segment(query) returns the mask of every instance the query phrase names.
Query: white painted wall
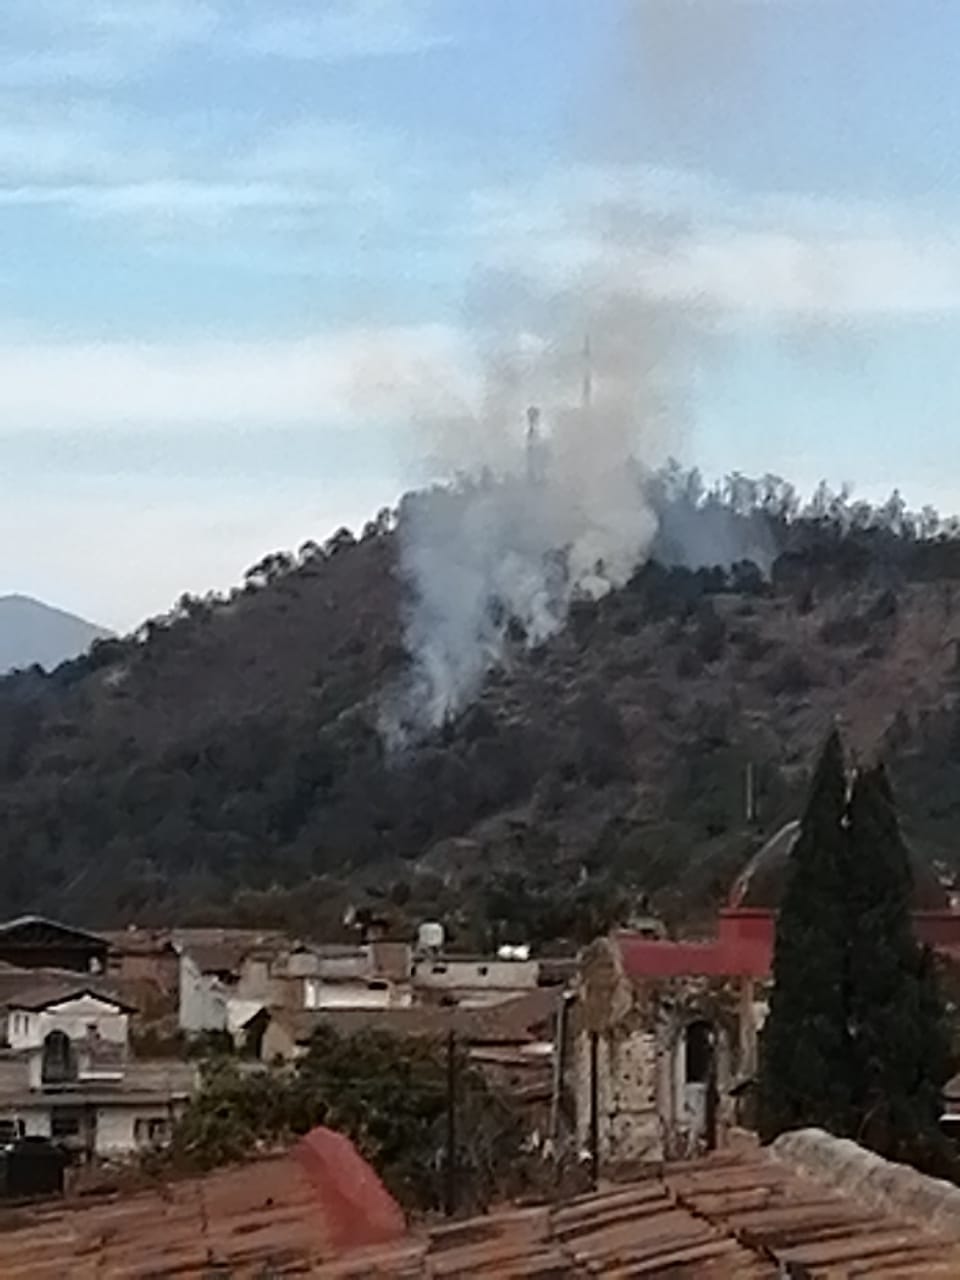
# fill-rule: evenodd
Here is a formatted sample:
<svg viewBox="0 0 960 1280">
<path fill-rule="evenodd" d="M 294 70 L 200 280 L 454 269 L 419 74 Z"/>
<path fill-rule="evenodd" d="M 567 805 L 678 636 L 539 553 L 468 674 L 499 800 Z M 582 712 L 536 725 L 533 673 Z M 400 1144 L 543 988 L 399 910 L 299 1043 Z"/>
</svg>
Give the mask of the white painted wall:
<svg viewBox="0 0 960 1280">
<path fill-rule="evenodd" d="M 306 977 L 316 974 L 319 969 L 319 957 L 313 951 L 307 950 L 292 951 L 287 959 L 286 971 L 289 978 Z"/>
<path fill-rule="evenodd" d="M 399 991 L 391 984 L 371 988 L 366 980 L 351 982 L 325 982 L 322 978 L 304 978 L 304 1007 L 308 1009 L 333 1008 L 384 1008 L 401 1007 L 410 1003 L 412 998 L 409 990 Z"/>
<path fill-rule="evenodd" d="M 111 1043 L 126 1046 L 129 1032 L 128 1015 L 109 1003 L 92 996 L 85 996 L 64 1001 L 39 1011 L 10 1010 L 7 1016 L 7 1035 L 10 1048 L 19 1051 L 42 1048 L 46 1036 L 53 1030 L 63 1031 L 74 1042 L 84 1040 L 92 1025 L 101 1039 Z"/>
<path fill-rule="evenodd" d="M 228 993 L 225 987 L 215 976 L 204 974 L 187 951 L 182 951 L 180 955 L 180 976 L 179 1025 L 182 1030 L 192 1032 L 226 1029 L 228 1024 Z"/>
<path fill-rule="evenodd" d="M 24 1123 L 27 1136 L 51 1137 L 51 1117 L 49 1108 L 38 1107 L 34 1108 L 21 1107 L 5 1113 L 12 1118 L 20 1118 Z"/>
<path fill-rule="evenodd" d="M 511 960 L 479 958 L 465 959 L 439 956 L 420 958 L 413 963 L 413 986 L 435 990 L 461 990 L 490 991 L 495 993 L 528 991 L 537 988 L 539 976 L 539 964 L 537 960 Z"/>
<path fill-rule="evenodd" d="M 101 1107 L 97 1109 L 95 1148 L 98 1155 L 125 1154 L 135 1150 L 134 1133 L 135 1119 L 140 1112 L 131 1108 L 121 1107 Z"/>
</svg>

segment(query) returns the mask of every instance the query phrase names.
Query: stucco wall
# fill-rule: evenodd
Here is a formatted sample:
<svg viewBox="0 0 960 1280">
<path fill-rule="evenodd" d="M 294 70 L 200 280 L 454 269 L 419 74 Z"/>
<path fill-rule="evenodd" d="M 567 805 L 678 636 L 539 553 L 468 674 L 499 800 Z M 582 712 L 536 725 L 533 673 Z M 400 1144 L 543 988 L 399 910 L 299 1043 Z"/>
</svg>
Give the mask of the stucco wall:
<svg viewBox="0 0 960 1280">
<path fill-rule="evenodd" d="M 59 1030 L 75 1041 L 84 1039 L 91 1024 L 95 1026 L 100 1038 L 114 1044 L 126 1045 L 128 1040 L 128 1015 L 93 997 L 64 1001 L 41 1011 L 11 1011 L 8 1015 L 8 1042 L 11 1048 L 19 1051 L 40 1048 L 50 1031 Z"/>
<path fill-rule="evenodd" d="M 217 978 L 203 973 L 187 952 L 182 952 L 180 959 L 180 978 L 179 1023 L 181 1029 L 190 1032 L 200 1032 L 206 1030 L 224 1030 L 227 1026 L 227 993 Z"/>
<path fill-rule="evenodd" d="M 367 980 L 327 982 L 320 978 L 308 977 L 303 980 L 304 1009 L 331 1008 L 388 1008 L 395 1006 L 394 992 L 391 984 L 371 988 Z"/>
<path fill-rule="evenodd" d="M 97 1109 L 96 1124 L 96 1154 L 123 1154 L 134 1150 L 134 1122 L 138 1113 L 128 1108 L 102 1107 Z"/>
<path fill-rule="evenodd" d="M 445 958 L 441 956 L 416 960 L 413 969 L 413 986 L 439 990 L 468 989 L 499 991 L 528 990 L 537 988 L 539 976 L 539 962 L 535 960 L 514 960 Z"/>
<path fill-rule="evenodd" d="M 270 1063 L 279 1058 L 286 1060 L 296 1057 L 298 1053 L 297 1045 L 286 1027 L 274 1018 L 270 1018 L 261 1042 L 260 1056 L 262 1061 Z"/>
<path fill-rule="evenodd" d="M 50 1137 L 51 1133 L 51 1124 L 50 1109 L 41 1107 L 32 1108 L 28 1107 L 20 1107 L 13 1110 L 7 1110 L 3 1113 L 11 1118 L 15 1116 L 23 1121 L 26 1133 L 31 1136 Z"/>
</svg>

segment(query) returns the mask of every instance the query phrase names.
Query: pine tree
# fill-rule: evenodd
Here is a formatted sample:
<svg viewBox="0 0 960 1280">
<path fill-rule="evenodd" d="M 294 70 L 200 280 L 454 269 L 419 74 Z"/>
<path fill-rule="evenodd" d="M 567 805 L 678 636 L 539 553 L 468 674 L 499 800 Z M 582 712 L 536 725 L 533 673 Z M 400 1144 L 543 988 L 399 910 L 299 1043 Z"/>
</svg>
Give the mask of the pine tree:
<svg viewBox="0 0 960 1280">
<path fill-rule="evenodd" d="M 842 879 L 847 860 L 846 781 L 842 748 L 836 731 L 827 740 L 816 771 L 798 838 L 790 855 L 790 867 L 778 923 L 773 964 L 774 987 L 761 1044 L 758 1106 L 760 1135 L 767 1141 L 785 1129 L 813 1125 L 844 1134 L 849 1128 L 853 1088 L 845 990 L 847 923 Z"/>
<path fill-rule="evenodd" d="M 881 765 L 857 775 L 850 800 L 845 889 L 848 918 L 847 991 L 851 1062 L 853 1067 L 855 1128 L 851 1135 L 886 1157 L 931 1167 L 945 1150 L 938 1128 L 943 1086 L 950 1074 L 951 1059 L 931 954 L 915 942 L 911 922 L 912 874 L 909 856 L 900 831 L 893 795 L 885 769 Z"/>
</svg>

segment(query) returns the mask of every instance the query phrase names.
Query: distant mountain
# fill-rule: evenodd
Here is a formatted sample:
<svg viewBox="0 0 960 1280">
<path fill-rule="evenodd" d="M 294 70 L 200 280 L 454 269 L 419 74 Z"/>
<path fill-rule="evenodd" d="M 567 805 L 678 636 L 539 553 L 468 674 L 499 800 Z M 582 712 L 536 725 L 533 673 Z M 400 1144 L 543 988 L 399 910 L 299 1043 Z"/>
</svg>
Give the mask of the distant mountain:
<svg viewBox="0 0 960 1280">
<path fill-rule="evenodd" d="M 37 664 L 49 671 L 65 660 L 75 658 L 84 652 L 95 639 L 107 637 L 109 632 L 76 616 L 25 596 L 13 594 L 0 597 L 0 673 Z"/>
</svg>

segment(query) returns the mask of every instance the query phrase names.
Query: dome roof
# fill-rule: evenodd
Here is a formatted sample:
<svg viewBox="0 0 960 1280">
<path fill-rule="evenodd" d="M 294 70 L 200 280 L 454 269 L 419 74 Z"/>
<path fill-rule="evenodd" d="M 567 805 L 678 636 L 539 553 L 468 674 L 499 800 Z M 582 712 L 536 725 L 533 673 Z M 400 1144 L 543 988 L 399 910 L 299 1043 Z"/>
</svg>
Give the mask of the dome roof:
<svg viewBox="0 0 960 1280">
<path fill-rule="evenodd" d="M 785 886 L 790 854 L 800 833 L 801 821 L 795 820 L 786 824 L 770 838 L 752 858 L 735 881 L 728 902 L 728 907 L 737 908 L 776 911 L 779 907 Z M 924 858 L 908 845 L 914 883 L 912 907 L 915 911 L 949 909 L 948 893 Z"/>
</svg>

